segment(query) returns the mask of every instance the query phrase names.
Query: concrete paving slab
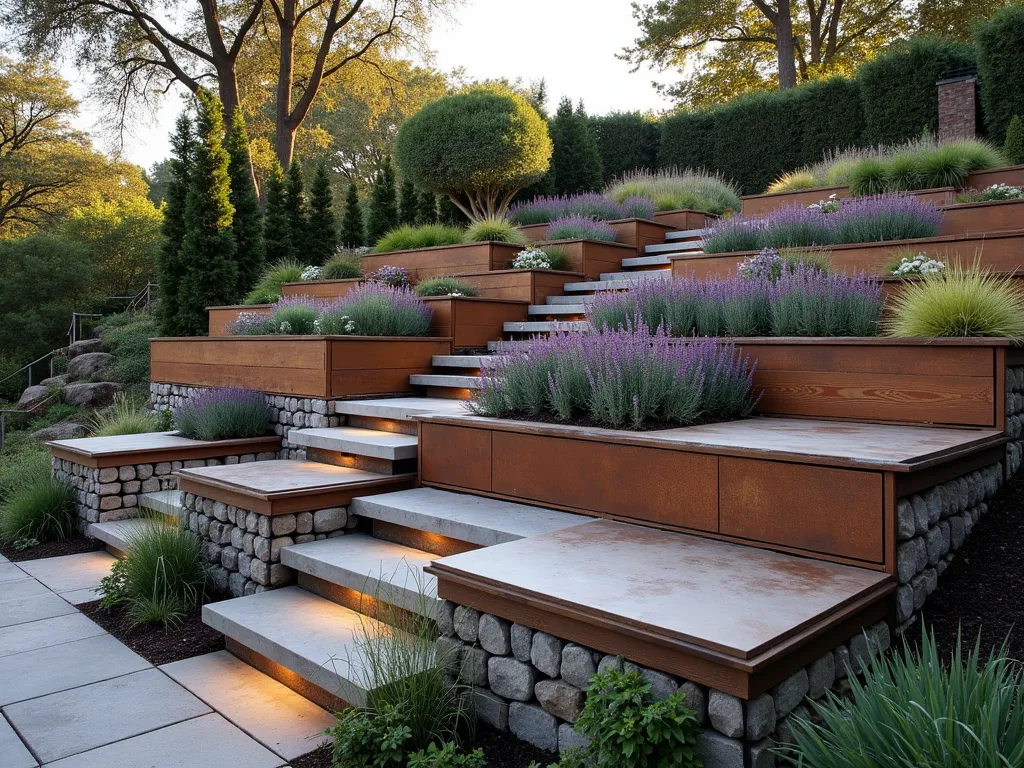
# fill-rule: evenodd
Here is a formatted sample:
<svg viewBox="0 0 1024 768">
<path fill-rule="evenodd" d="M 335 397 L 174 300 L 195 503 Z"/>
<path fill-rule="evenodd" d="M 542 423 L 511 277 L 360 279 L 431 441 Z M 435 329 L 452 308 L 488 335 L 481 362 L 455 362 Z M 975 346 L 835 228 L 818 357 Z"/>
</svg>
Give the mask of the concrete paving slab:
<svg viewBox="0 0 1024 768">
<path fill-rule="evenodd" d="M 56 617 L 16 625 L 0 629 L 0 657 L 34 650 L 105 634 L 104 629 L 84 615 L 76 612 Z"/>
<path fill-rule="evenodd" d="M 208 706 L 158 670 L 153 668 L 7 706 L 4 711 L 10 722 L 44 764 L 212 712 Z"/>
<path fill-rule="evenodd" d="M 1 555 L 0 556 L 0 564 L 8 563 L 9 561 L 5 556 Z"/>
<path fill-rule="evenodd" d="M 62 593 L 98 587 L 101 578 L 109 574 L 111 567 L 116 559 L 106 552 L 97 551 L 44 559 L 23 563 L 22 567 L 24 571 L 38 580 L 54 592 Z"/>
<path fill-rule="evenodd" d="M 93 637 L 8 656 L 0 657 L 0 706 L 82 686 L 149 668 L 151 664 L 108 634 Z M 73 611 L 74 607 L 60 601 Z"/>
<path fill-rule="evenodd" d="M 99 586 L 84 589 L 60 593 L 60 597 L 71 604 L 76 606 L 95 601 L 101 599 L 102 595 Z"/>
<path fill-rule="evenodd" d="M 286 760 L 290 760 L 309 752 L 327 740 L 324 731 L 335 724 L 334 716 L 270 677 L 240 660 L 225 650 L 164 665 L 160 669 L 241 729 Z"/>
<path fill-rule="evenodd" d="M 9 562 L 0 563 L 0 584 L 27 578 L 29 578 L 28 574 L 17 565 Z"/>
<path fill-rule="evenodd" d="M 25 578 L 0 584 L 0 603 L 32 596 L 51 594 L 50 590 L 36 580 L 31 578 Z"/>
<path fill-rule="evenodd" d="M 282 759 L 245 734 L 219 715 L 210 714 L 60 760 L 50 764 L 48 768 L 149 768 L 195 768 L 210 766 L 221 768 L 280 768 L 284 763 Z"/>
<path fill-rule="evenodd" d="M 3 609 L 0 613 L 0 627 L 5 627 L 52 617 L 74 612 L 75 608 L 54 593 L 47 593 L 23 597 L 2 602 Z"/>
<path fill-rule="evenodd" d="M 17 734 L 4 718 L 0 715 L 0 764 L 6 768 L 37 768 L 38 763 L 26 747 Z"/>
</svg>

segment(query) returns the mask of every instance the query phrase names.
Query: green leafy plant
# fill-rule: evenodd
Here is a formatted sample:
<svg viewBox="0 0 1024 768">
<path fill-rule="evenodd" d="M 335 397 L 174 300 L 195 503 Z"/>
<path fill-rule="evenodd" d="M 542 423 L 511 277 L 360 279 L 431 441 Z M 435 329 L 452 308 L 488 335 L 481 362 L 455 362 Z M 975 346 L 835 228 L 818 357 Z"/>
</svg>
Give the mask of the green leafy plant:
<svg viewBox="0 0 1024 768">
<path fill-rule="evenodd" d="M 336 723 L 327 733 L 333 738 L 332 761 L 337 768 L 353 768 L 357 766 L 368 768 L 387 768 L 391 766 L 402 766 L 408 743 L 412 736 L 408 713 L 403 707 L 384 704 L 374 708 L 351 708 L 338 714 Z"/>
<path fill-rule="evenodd" d="M 440 224 L 429 224 L 420 226 L 403 225 L 390 230 L 374 244 L 373 251 L 379 253 L 425 248 L 437 246 L 457 244 L 464 242 L 464 235 L 462 230 L 457 227 Z"/>
<path fill-rule="evenodd" d="M 415 294 L 420 297 L 430 297 L 456 295 L 474 297 L 479 295 L 478 289 L 454 277 L 436 277 L 422 281 L 415 287 Z"/>
<path fill-rule="evenodd" d="M 486 768 L 487 762 L 480 748 L 468 753 L 459 753 L 457 745 L 453 742 L 449 742 L 439 749 L 433 742 L 426 750 L 420 750 L 409 755 L 407 768 Z"/>
<path fill-rule="evenodd" d="M 558 245 L 546 245 L 543 249 L 552 270 L 568 270 L 570 266 L 570 255 L 569 250 L 566 246 Z"/>
<path fill-rule="evenodd" d="M 887 190 L 887 165 L 883 160 L 876 158 L 867 158 L 856 165 L 850 170 L 849 185 L 852 194 L 856 196 L 881 194 Z"/>
<path fill-rule="evenodd" d="M 322 279 L 329 280 L 352 279 L 357 279 L 362 278 L 361 257 L 354 253 L 348 253 L 342 255 L 336 256 L 324 264 L 322 271 Z"/>
<path fill-rule="evenodd" d="M 95 414 L 89 425 L 93 436 L 107 436 L 124 435 L 154 432 L 158 427 L 158 421 L 148 402 L 127 393 L 116 393 L 112 408 Z"/>
<path fill-rule="evenodd" d="M 622 180 L 608 187 L 605 194 L 616 202 L 621 203 L 630 197 L 639 196 L 653 199 L 658 211 L 682 209 L 692 209 L 722 214 L 729 210 L 739 210 L 741 206 L 738 189 L 720 175 L 692 169 L 666 168 L 658 171 L 637 170 L 625 175 Z"/>
<path fill-rule="evenodd" d="M 245 298 L 243 303 L 249 305 L 253 304 L 272 303 L 280 297 L 282 283 L 300 282 L 304 266 L 293 260 L 285 259 L 272 264 L 264 271 L 255 287 Z"/>
<path fill-rule="evenodd" d="M 891 317 L 884 327 L 888 335 L 899 337 L 997 337 L 1024 338 L 1024 292 L 1011 277 L 1001 277 L 981 268 L 976 264 L 967 269 L 956 263 L 937 273 L 904 285 L 901 291 L 891 298 Z"/>
<path fill-rule="evenodd" d="M 829 692 L 825 701 L 813 703 L 819 722 L 797 719 L 793 727 L 794 744 L 780 748 L 779 753 L 801 766 L 820 768 L 915 768 L 926 766 L 961 768 L 1005 768 L 1024 764 L 1024 667 L 1007 656 L 1007 645 L 983 658 L 980 651 L 980 636 L 971 651 L 965 652 L 960 637 L 950 660 L 940 658 L 933 633 L 924 632 L 920 652 L 905 642 L 901 653 L 876 658 L 865 672 L 864 682 L 850 674 L 851 689 L 848 701 Z"/>
<path fill-rule="evenodd" d="M 44 467 L 41 462 L 33 462 L 16 478 L 4 478 L 10 485 L 3 504 L 0 508 L 0 537 L 11 542 L 33 539 L 42 542 L 68 539 L 77 531 L 76 493 L 71 483 L 50 476 L 48 466 Z"/>
<path fill-rule="evenodd" d="M 125 314 L 126 322 L 112 324 L 109 317 L 104 319 L 102 337 L 105 346 L 116 355 L 107 373 L 111 378 L 129 387 L 148 390 L 150 378 L 150 339 L 159 335 L 156 319 L 147 312 L 133 314 Z"/>
<path fill-rule="evenodd" d="M 512 223 L 503 218 L 489 217 L 472 223 L 465 232 L 465 242 L 480 242 L 493 241 L 518 244 L 525 244 L 527 240 L 520 230 Z"/>
</svg>

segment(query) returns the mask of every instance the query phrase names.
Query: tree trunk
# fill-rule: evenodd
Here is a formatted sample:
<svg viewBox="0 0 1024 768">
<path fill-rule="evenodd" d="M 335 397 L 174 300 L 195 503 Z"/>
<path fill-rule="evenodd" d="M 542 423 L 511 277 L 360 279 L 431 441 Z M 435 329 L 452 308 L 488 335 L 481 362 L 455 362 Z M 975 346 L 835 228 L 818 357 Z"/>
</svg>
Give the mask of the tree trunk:
<svg viewBox="0 0 1024 768">
<path fill-rule="evenodd" d="M 797 80 L 790 0 L 779 0 L 778 14 L 775 21 L 780 91 L 797 86 Z"/>
<path fill-rule="evenodd" d="M 290 125 L 291 103 L 294 75 L 294 54 L 296 18 L 296 0 L 285 0 L 279 20 L 280 37 L 279 72 L 275 110 L 275 153 L 283 171 L 287 173 L 292 161 L 294 145 L 295 129 Z"/>
</svg>

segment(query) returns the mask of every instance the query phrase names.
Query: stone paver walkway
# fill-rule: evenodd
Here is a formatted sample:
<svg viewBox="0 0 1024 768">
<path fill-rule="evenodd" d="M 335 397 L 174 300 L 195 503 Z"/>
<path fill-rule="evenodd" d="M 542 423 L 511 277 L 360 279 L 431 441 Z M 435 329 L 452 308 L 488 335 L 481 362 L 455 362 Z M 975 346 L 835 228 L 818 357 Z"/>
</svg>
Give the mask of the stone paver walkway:
<svg viewBox="0 0 1024 768">
<path fill-rule="evenodd" d="M 76 609 L 75 605 L 96 599 L 100 578 L 108 572 L 113 558 L 101 551 L 13 564 L 0 555 L 0 767 L 5 768 L 110 768 L 192 768 L 215 765 L 219 768 L 280 768 L 324 742 L 323 731 L 333 724 L 334 716 L 224 651 L 154 667 Z"/>
</svg>

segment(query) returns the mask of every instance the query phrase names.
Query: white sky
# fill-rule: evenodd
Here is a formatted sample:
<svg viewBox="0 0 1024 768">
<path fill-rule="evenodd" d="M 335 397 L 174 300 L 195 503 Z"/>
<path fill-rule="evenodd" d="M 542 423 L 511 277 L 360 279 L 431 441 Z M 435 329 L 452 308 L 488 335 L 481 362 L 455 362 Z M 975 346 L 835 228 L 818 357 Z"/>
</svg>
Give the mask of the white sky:
<svg viewBox="0 0 1024 768">
<path fill-rule="evenodd" d="M 525 83 L 544 77 L 548 84 L 548 108 L 553 110 L 562 94 L 575 100 L 582 98 L 589 114 L 601 114 L 614 110 L 662 111 L 669 105 L 650 84 L 659 74 L 646 69 L 630 74 L 630 65 L 614 57 L 625 46 L 631 44 L 638 33 L 628 0 L 468 0 L 452 12 L 450 19 L 440 19 L 430 35 L 430 46 L 435 53 L 435 67 L 446 72 L 461 67 L 468 79 L 519 78 Z M 180 107 L 181 98 L 173 93 L 165 97 L 153 121 L 138 125 L 125 140 L 123 158 L 147 168 L 169 154 L 168 137 Z M 107 116 L 88 106 L 85 80 L 71 68 L 63 69 L 82 105 L 79 127 L 95 134 L 106 124 Z M 111 150 L 97 135 L 97 142 L 103 149 Z"/>
</svg>

